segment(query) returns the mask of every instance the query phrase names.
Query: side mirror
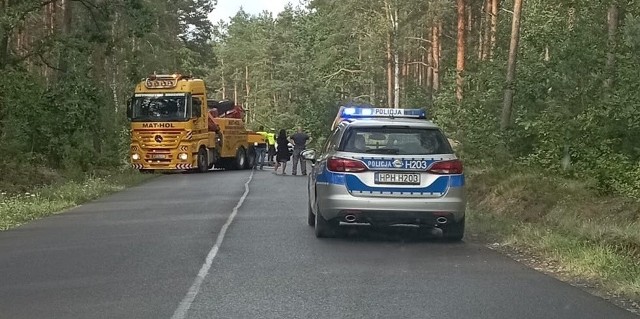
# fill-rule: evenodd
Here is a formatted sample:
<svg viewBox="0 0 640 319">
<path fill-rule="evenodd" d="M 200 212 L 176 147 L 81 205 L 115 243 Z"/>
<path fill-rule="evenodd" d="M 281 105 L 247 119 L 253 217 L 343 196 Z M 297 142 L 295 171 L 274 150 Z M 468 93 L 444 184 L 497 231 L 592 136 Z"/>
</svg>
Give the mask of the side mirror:
<svg viewBox="0 0 640 319">
<path fill-rule="evenodd" d="M 201 117 L 202 113 L 201 107 L 202 109 L 202 104 L 199 98 L 196 98 L 194 97 L 193 96 L 191 105 L 192 109 L 191 117 L 193 118 L 197 118 Z"/>
<path fill-rule="evenodd" d="M 308 149 L 301 152 L 301 156 L 306 160 L 308 160 L 312 162 L 313 163 L 315 163 L 316 151 L 313 149 Z"/>
<path fill-rule="evenodd" d="M 131 120 L 133 116 L 132 104 L 132 100 L 130 97 L 127 101 L 127 109 L 126 114 L 127 112 L 127 117 L 130 121 Z"/>
</svg>

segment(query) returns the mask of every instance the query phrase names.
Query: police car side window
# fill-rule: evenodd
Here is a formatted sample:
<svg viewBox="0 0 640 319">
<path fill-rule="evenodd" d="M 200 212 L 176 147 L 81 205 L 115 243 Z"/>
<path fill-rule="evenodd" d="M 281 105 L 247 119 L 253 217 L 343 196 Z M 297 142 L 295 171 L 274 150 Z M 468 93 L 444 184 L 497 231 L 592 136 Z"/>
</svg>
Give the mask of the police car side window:
<svg viewBox="0 0 640 319">
<path fill-rule="evenodd" d="M 327 142 L 323 150 L 325 154 L 335 150 L 339 142 L 339 138 L 341 134 L 341 129 L 337 127 L 331 135 L 327 140 Z"/>
<path fill-rule="evenodd" d="M 327 153 L 331 144 L 331 142 L 335 135 L 338 130 L 337 129 L 332 132 L 332 133 L 327 139 L 322 149 L 323 154 L 324 153 Z"/>
</svg>

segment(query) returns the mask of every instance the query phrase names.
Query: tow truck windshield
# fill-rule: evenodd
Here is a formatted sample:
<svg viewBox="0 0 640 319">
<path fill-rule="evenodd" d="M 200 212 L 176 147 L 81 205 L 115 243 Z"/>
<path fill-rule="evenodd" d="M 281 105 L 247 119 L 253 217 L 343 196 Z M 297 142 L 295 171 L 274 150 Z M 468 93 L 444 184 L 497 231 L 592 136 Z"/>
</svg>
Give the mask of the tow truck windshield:
<svg viewBox="0 0 640 319">
<path fill-rule="evenodd" d="M 136 94 L 132 101 L 132 115 L 131 120 L 139 122 L 152 121 L 187 121 L 191 116 L 191 112 L 186 94 Z"/>
</svg>

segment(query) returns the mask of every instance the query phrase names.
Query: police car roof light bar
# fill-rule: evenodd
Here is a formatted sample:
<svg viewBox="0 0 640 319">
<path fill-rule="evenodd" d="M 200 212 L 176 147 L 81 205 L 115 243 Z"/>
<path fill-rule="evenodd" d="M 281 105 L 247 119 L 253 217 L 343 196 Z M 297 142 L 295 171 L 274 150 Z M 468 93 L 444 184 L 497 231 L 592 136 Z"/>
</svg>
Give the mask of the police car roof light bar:
<svg viewBox="0 0 640 319">
<path fill-rule="evenodd" d="M 426 111 L 422 109 L 403 109 L 381 108 L 368 108 L 350 107 L 346 107 L 342 109 L 341 119 L 358 118 L 403 118 L 426 119 Z"/>
</svg>

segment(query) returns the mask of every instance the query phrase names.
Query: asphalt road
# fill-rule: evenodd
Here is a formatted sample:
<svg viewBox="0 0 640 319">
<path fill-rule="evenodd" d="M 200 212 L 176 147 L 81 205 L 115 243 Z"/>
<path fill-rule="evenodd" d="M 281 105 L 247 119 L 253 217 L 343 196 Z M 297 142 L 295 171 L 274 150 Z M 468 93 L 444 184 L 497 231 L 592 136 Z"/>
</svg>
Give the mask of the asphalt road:
<svg viewBox="0 0 640 319">
<path fill-rule="evenodd" d="M 0 318 L 332 318 L 638 318 L 601 299 L 528 268 L 477 243 L 445 243 L 426 237 L 412 229 L 375 230 L 359 227 L 346 228 L 340 238 L 317 240 L 306 222 L 306 181 L 305 177 L 275 176 L 269 171 L 248 171 L 226 172 L 217 171 L 206 174 L 182 174 L 164 175 L 145 184 L 19 228 L 0 233 Z"/>
</svg>

